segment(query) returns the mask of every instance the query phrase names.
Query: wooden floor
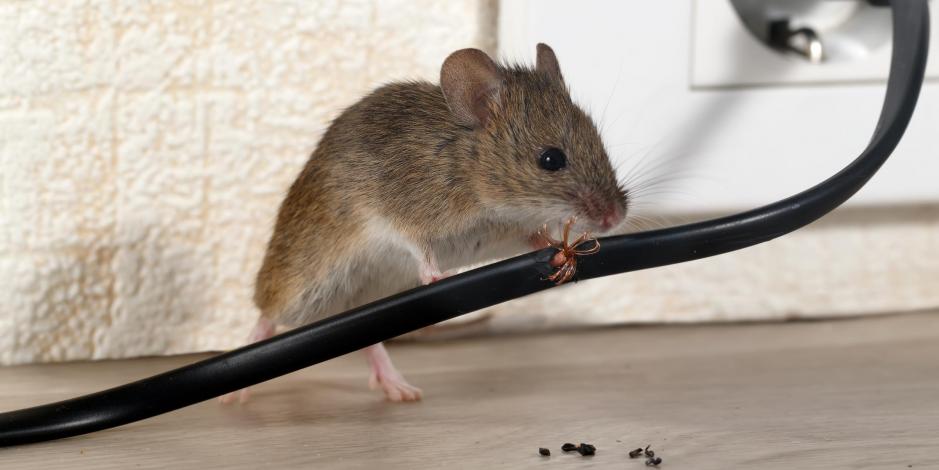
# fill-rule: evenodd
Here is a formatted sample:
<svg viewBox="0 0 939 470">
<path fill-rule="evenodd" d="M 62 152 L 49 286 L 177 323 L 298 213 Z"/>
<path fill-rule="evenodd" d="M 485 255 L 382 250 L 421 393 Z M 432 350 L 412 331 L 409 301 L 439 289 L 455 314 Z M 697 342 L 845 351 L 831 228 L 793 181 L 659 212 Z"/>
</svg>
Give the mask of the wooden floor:
<svg viewBox="0 0 939 470">
<path fill-rule="evenodd" d="M 424 389 L 425 401 L 415 404 L 389 404 L 365 387 L 366 370 L 361 356 L 346 357 L 259 386 L 250 403 L 226 408 L 213 401 L 142 422 L 80 438 L 0 450 L 0 469 L 267 468 L 538 468 L 646 468 L 642 459 L 629 460 L 627 450 L 648 444 L 663 458 L 662 469 L 874 469 L 939 468 L 939 314 L 922 314 L 827 322 L 609 329 L 548 335 L 484 338 L 444 343 L 395 345 L 390 352 L 410 380 Z M 199 355 L 158 359 L 0 368 L 0 409 L 6 410 L 72 397 L 198 360 Z M 589 442 L 599 449 L 593 458 L 560 452 L 563 442 Z M 551 448 L 551 458 L 538 456 L 538 447 Z"/>
</svg>

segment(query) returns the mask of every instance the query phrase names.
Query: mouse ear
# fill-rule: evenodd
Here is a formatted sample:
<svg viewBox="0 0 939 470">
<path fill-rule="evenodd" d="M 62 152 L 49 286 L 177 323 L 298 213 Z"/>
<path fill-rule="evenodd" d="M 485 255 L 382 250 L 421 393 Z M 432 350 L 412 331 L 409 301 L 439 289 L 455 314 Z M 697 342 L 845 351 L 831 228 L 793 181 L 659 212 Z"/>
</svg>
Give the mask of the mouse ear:
<svg viewBox="0 0 939 470">
<path fill-rule="evenodd" d="M 558 61 L 554 52 L 551 47 L 543 43 L 539 43 L 537 46 L 536 71 L 543 73 L 547 75 L 559 83 L 563 83 L 563 79 Z"/>
<path fill-rule="evenodd" d="M 468 48 L 453 52 L 444 62 L 441 69 L 440 84 L 448 106 L 460 124 L 476 127 L 484 127 L 491 116 L 489 104 L 492 100 L 497 100 L 503 84 L 503 78 L 496 64 L 481 50 Z"/>
</svg>

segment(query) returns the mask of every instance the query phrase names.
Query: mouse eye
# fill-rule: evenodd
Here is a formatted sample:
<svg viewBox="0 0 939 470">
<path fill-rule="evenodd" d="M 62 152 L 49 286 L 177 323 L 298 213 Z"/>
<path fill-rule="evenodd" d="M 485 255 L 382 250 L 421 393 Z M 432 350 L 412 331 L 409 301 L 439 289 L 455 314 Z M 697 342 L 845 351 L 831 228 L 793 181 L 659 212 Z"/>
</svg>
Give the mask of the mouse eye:
<svg viewBox="0 0 939 470">
<path fill-rule="evenodd" d="M 539 165 L 544 169 L 548 171 L 558 171 L 566 166 L 566 156 L 562 150 L 553 147 L 545 149 L 540 155 L 539 160 Z"/>
</svg>

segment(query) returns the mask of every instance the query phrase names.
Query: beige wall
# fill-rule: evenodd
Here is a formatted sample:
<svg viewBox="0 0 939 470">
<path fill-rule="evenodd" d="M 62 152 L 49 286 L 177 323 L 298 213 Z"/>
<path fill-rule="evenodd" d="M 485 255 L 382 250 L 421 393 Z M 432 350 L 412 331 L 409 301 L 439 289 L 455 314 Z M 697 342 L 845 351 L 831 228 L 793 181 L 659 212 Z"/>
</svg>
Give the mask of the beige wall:
<svg viewBox="0 0 939 470">
<path fill-rule="evenodd" d="M 374 86 L 393 79 L 437 77 L 441 61 L 453 50 L 471 45 L 494 49 L 495 5 L 490 0 L 228 1 L 4 1 L 0 5 L 0 363 L 146 355 L 230 347 L 241 342 L 256 314 L 250 301 L 253 281 L 279 200 L 330 119 Z"/>
</svg>

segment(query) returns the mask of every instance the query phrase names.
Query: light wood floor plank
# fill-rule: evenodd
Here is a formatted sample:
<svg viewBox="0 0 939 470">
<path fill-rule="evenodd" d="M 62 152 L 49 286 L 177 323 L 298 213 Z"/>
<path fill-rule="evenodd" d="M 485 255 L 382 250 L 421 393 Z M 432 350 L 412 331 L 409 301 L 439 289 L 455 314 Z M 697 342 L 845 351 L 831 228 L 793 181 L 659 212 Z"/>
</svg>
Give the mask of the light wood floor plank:
<svg viewBox="0 0 939 470">
<path fill-rule="evenodd" d="M 0 450 L 0 469 L 257 468 L 497 468 L 523 469 L 600 468 L 644 469 L 643 461 L 626 457 L 629 449 L 650 443 L 663 459 L 662 469 L 872 469 L 939 468 L 939 315 L 926 313 L 842 321 L 774 324 L 625 328 L 390 346 L 392 356 L 413 384 L 423 387 L 426 399 L 418 404 L 389 404 L 367 389 L 364 359 L 355 354 L 260 385 L 246 405 L 225 407 L 211 401 L 150 420 L 78 438 Z M 0 409 L 8 410 L 88 393 L 197 360 L 200 356 L 0 368 Z M 563 442 L 590 442 L 598 447 L 597 455 L 589 458 L 559 452 Z M 538 446 L 552 449 L 550 459 L 538 456 Z"/>
</svg>

